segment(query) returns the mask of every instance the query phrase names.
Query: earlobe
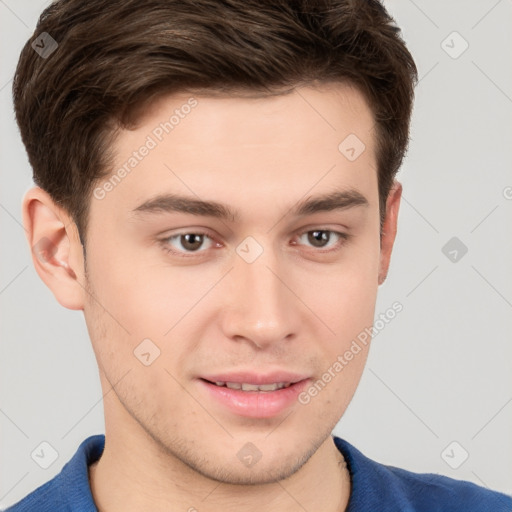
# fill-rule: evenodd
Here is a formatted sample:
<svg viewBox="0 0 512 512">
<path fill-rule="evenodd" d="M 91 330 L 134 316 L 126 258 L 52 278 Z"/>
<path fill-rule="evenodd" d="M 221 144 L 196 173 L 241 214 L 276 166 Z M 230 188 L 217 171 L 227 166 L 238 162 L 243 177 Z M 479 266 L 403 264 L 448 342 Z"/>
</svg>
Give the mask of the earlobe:
<svg viewBox="0 0 512 512">
<path fill-rule="evenodd" d="M 395 180 L 388 195 L 386 203 L 386 216 L 382 227 L 380 260 L 379 269 L 378 284 L 380 285 L 386 280 L 390 262 L 392 250 L 396 236 L 398 215 L 402 191 L 402 184 Z"/>
<path fill-rule="evenodd" d="M 60 304 L 69 309 L 78 310 L 83 310 L 84 291 L 83 282 L 84 267 L 82 247 L 75 224 L 68 214 L 52 200 L 48 193 L 38 187 L 34 187 L 25 194 L 22 205 L 23 217 L 23 222 L 26 232 L 27 239 L 31 249 L 34 266 L 39 276 L 50 289 Z"/>
</svg>

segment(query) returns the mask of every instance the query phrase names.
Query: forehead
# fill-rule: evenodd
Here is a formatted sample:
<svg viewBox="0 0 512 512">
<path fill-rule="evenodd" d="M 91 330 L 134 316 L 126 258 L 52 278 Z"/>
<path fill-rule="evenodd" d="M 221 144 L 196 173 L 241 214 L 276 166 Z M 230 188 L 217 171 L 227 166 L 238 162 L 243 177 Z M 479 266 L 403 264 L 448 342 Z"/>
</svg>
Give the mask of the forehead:
<svg viewBox="0 0 512 512">
<path fill-rule="evenodd" d="M 259 143 L 267 145 L 284 141 L 274 139 L 274 135 L 281 130 L 287 130 L 290 135 L 290 144 L 294 142 L 293 135 L 311 134 L 311 139 L 323 133 L 327 145 L 333 142 L 329 136 L 337 132 L 335 139 L 349 128 L 359 132 L 363 136 L 368 121 L 373 129 L 373 114 L 361 92 L 349 83 L 337 83 L 321 83 L 287 90 L 280 94 L 276 93 L 269 94 L 245 92 L 220 93 L 220 92 L 193 91 L 161 96 L 145 106 L 138 116 L 137 128 L 130 133 L 136 137 L 141 131 L 145 132 L 161 123 L 172 122 L 173 137 L 165 137 L 169 143 L 173 139 L 190 139 L 191 143 L 212 144 L 221 142 L 231 146 L 249 146 Z M 126 131 L 121 134 L 127 143 L 129 139 L 130 132 Z"/>
<path fill-rule="evenodd" d="M 115 144 L 115 162 L 110 177 L 112 184 L 105 202 L 122 209 L 133 208 L 156 193 L 175 192 L 230 203 L 238 199 L 238 206 L 248 207 L 257 199 L 292 196 L 298 199 L 309 190 L 320 188 L 324 192 L 331 188 L 376 189 L 374 122 L 372 113 L 361 93 L 356 89 L 345 84 L 324 84 L 323 86 L 298 88 L 287 94 L 264 97 L 195 95 L 183 93 L 161 97 L 146 108 L 135 129 L 121 131 Z"/>
</svg>

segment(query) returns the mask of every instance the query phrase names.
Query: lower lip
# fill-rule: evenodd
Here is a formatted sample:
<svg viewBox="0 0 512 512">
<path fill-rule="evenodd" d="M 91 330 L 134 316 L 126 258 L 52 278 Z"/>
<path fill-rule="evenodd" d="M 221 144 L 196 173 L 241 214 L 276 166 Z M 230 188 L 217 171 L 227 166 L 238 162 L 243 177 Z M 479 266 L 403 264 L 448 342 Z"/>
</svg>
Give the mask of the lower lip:
<svg viewBox="0 0 512 512">
<path fill-rule="evenodd" d="M 225 387 L 218 386 L 202 379 L 199 380 L 200 385 L 218 402 L 235 414 L 242 416 L 254 418 L 269 418 L 278 415 L 287 409 L 293 404 L 297 402 L 297 397 L 303 390 L 308 385 L 309 379 L 298 382 L 288 387 L 274 391 L 248 391 L 236 390 Z"/>
</svg>

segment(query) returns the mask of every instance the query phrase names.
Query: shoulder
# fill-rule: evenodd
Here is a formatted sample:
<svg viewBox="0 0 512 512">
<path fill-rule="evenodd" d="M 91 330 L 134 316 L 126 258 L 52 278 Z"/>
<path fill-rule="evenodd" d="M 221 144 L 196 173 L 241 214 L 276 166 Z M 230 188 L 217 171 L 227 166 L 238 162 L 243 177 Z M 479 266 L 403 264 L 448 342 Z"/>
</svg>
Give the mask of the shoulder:
<svg viewBox="0 0 512 512">
<path fill-rule="evenodd" d="M 512 497 L 477 485 L 471 482 L 458 480 L 441 475 L 429 473 L 415 473 L 391 466 L 383 466 L 389 473 L 406 501 L 415 505 L 414 510 L 457 512 L 469 511 L 476 512 L 512 512 Z"/>
<path fill-rule="evenodd" d="M 86 439 L 81 443 L 73 457 L 68 461 L 56 476 L 33 491 L 18 502 L 5 510 L 5 512 L 65 512 L 76 510 L 83 512 L 97 512 L 90 490 L 88 475 L 88 466 L 102 455 L 104 444 L 104 435 L 95 435 Z"/>
<path fill-rule="evenodd" d="M 392 466 L 381 464 L 368 458 L 353 446 L 340 438 L 333 436 L 336 445 L 345 458 L 352 479 L 352 490 L 348 512 L 368 510 L 415 512 L 512 512 L 512 497 L 481 487 L 470 482 L 458 480 L 432 473 L 416 473 Z"/>
<path fill-rule="evenodd" d="M 62 507 L 62 503 L 60 503 L 59 492 L 61 485 L 59 482 L 60 478 L 60 474 L 39 487 L 26 496 L 20 501 L 6 509 L 5 512 L 28 512 L 36 510 L 39 512 L 63 511 L 68 509 Z"/>
</svg>

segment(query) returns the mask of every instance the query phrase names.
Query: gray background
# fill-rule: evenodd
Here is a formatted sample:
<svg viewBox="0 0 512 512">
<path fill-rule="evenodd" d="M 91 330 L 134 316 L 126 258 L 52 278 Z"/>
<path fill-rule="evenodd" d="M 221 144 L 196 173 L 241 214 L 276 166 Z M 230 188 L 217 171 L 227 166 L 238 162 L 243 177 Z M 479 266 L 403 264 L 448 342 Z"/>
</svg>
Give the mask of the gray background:
<svg viewBox="0 0 512 512">
<path fill-rule="evenodd" d="M 394 15 L 417 62 L 420 75 L 409 154 L 398 177 L 404 186 L 397 239 L 387 282 L 379 290 L 376 315 L 388 309 L 394 301 L 402 302 L 404 310 L 375 337 L 365 373 L 354 399 L 335 431 L 376 461 L 420 472 L 440 473 L 512 494 L 512 214 L 512 23 L 512 0 L 387 0 L 386 5 Z M 1 250 L 0 285 L 1 331 L 0 386 L 0 508 L 11 504 L 59 472 L 84 438 L 103 431 L 102 393 L 82 314 L 61 308 L 34 271 L 21 223 L 21 196 L 31 184 L 31 171 L 14 122 L 11 103 L 11 80 L 20 49 L 33 32 L 38 14 L 48 2 L 0 0 L 1 195 L 0 200 Z M 30 455 L 45 440 L 58 452 L 58 457 L 48 469 L 41 468 Z M 453 236 L 469 250 L 454 263 L 441 250 Z M 466 40 L 469 46 L 460 56 Z M 467 453 L 469 457 L 455 470 Z"/>
</svg>

